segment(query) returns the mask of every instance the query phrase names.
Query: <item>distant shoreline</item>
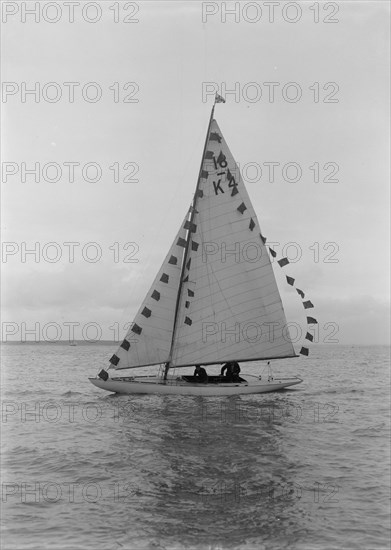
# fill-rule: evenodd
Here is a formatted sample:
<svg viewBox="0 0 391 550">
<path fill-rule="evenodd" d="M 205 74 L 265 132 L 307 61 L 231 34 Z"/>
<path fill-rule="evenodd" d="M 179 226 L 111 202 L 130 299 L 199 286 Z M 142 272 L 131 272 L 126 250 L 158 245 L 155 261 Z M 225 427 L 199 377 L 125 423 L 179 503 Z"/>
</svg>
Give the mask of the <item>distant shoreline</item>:
<svg viewBox="0 0 391 550">
<path fill-rule="evenodd" d="M 4 345 L 10 344 L 13 345 L 24 345 L 28 344 L 41 345 L 65 345 L 73 347 L 87 345 L 109 345 L 114 346 L 119 345 L 122 340 L 118 341 L 106 340 L 89 341 L 81 340 L 75 340 L 71 341 L 67 340 L 49 341 L 38 341 L 38 342 L 31 340 L 22 341 L 16 340 L 10 340 L 8 341 L 2 341 L 1 344 Z M 317 346 L 333 348 L 334 347 L 390 347 L 391 343 L 375 344 L 339 343 L 312 343 L 312 346 Z"/>
</svg>

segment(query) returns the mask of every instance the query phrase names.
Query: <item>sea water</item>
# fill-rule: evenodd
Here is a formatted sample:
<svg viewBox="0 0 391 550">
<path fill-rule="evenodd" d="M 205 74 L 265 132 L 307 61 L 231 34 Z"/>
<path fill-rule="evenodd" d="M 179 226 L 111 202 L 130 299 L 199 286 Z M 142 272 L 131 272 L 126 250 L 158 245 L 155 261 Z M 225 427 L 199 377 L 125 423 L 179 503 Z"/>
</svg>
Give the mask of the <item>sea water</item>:
<svg viewBox="0 0 391 550">
<path fill-rule="evenodd" d="M 280 392 L 247 396 L 214 398 L 142 395 L 117 396 L 97 389 L 88 381 L 116 350 L 112 344 L 19 343 L 3 346 L 2 463 L 2 495 L 3 549 L 102 550 L 155 548 L 160 549 L 374 549 L 389 548 L 389 347 L 313 346 L 310 357 L 273 362 L 275 376 L 300 375 L 305 381 L 300 385 Z M 260 365 L 242 365 L 242 372 L 261 373 Z"/>
</svg>

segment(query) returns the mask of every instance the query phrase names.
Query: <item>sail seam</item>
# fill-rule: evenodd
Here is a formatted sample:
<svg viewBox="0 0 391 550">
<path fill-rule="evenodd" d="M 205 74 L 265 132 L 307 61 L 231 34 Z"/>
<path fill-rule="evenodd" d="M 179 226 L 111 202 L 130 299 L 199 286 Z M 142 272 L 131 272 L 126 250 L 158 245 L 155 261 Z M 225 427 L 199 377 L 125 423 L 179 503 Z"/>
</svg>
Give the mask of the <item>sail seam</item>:
<svg viewBox="0 0 391 550">
<path fill-rule="evenodd" d="M 262 307 L 272 309 L 272 306 L 279 306 L 281 301 L 281 300 L 271 302 L 267 304 L 263 302 L 261 297 L 257 297 L 256 302 L 261 302 Z M 193 316 L 198 314 L 203 308 L 194 307 L 193 304 L 199 304 L 206 299 L 192 302 L 191 312 Z M 249 303 L 254 303 L 255 299 L 248 299 L 250 300 L 242 301 L 238 302 L 235 306 L 243 306 Z M 256 305 L 250 309 L 246 309 L 243 313 L 250 313 L 260 309 L 260 305 Z M 269 311 L 264 314 L 260 315 L 258 318 L 266 317 L 273 313 L 277 313 L 278 310 L 277 307 L 275 311 Z M 227 310 L 227 308 L 217 310 L 219 315 L 224 314 Z M 221 300 L 215 303 L 215 306 L 223 304 L 225 301 Z M 204 315 L 203 320 L 207 320 L 211 315 Z M 238 312 L 238 314 L 242 314 L 242 312 Z M 255 320 L 256 319 L 250 319 Z"/>
</svg>

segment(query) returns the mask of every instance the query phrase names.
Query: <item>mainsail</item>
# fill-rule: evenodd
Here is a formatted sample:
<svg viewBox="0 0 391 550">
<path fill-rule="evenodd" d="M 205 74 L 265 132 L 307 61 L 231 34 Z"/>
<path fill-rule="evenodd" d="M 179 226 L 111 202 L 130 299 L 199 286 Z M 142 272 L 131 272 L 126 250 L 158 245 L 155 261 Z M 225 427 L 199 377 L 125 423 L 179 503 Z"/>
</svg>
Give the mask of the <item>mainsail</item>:
<svg viewBox="0 0 391 550">
<path fill-rule="evenodd" d="M 256 215 L 242 180 L 240 172 L 215 120 L 211 124 L 198 187 L 187 255 L 171 361 L 173 366 L 218 363 L 230 360 L 244 361 L 295 356 L 278 288 Z"/>
<path fill-rule="evenodd" d="M 235 161 L 215 120 L 211 118 L 193 207 L 183 222 L 176 238 L 124 341 L 110 361 L 116 369 L 150 365 L 168 362 L 170 366 L 219 363 L 231 360 L 245 361 L 295 356 L 280 296 L 271 264 L 256 216 Z"/>
</svg>

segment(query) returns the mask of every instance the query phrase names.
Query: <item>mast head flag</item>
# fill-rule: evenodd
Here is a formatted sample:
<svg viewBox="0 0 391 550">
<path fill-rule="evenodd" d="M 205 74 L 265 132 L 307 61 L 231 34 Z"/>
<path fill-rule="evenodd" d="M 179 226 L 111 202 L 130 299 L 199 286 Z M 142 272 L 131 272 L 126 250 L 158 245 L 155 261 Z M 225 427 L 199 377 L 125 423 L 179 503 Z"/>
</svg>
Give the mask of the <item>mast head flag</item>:
<svg viewBox="0 0 391 550">
<path fill-rule="evenodd" d="M 223 97 L 216 93 L 215 99 L 215 103 L 225 103 L 226 101 Z"/>
</svg>

